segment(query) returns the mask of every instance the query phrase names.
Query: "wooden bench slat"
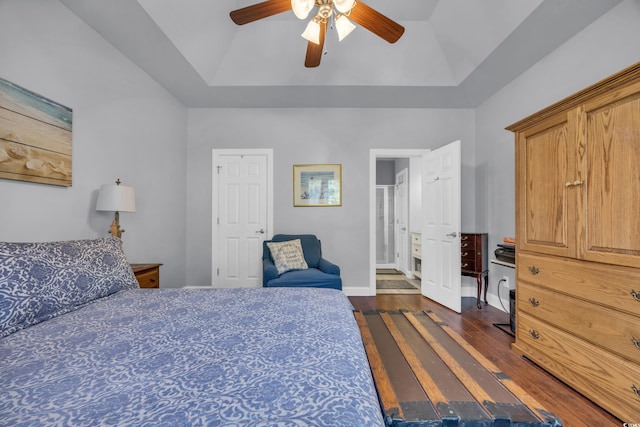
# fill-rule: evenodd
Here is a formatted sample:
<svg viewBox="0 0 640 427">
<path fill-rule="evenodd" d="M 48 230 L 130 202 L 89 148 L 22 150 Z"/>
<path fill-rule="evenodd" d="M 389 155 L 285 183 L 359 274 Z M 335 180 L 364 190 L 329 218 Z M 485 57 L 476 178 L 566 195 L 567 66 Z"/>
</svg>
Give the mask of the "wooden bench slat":
<svg viewBox="0 0 640 427">
<path fill-rule="evenodd" d="M 360 329 L 364 345 L 369 361 L 377 390 L 384 409 L 390 410 L 392 408 L 397 408 L 397 416 L 404 419 L 404 415 L 390 381 L 387 371 L 384 366 L 364 316 L 362 312 L 354 312 L 357 323 Z"/>
<path fill-rule="evenodd" d="M 386 421 L 395 426 L 422 425 L 426 423 L 439 422 L 443 425 L 493 425 L 498 426 L 525 425 L 529 427 L 546 426 L 560 426 L 561 422 L 551 413 L 542 408 L 533 398 L 501 372 L 485 357 L 433 314 L 402 310 L 398 312 L 355 312 L 380 396 Z"/>
</svg>

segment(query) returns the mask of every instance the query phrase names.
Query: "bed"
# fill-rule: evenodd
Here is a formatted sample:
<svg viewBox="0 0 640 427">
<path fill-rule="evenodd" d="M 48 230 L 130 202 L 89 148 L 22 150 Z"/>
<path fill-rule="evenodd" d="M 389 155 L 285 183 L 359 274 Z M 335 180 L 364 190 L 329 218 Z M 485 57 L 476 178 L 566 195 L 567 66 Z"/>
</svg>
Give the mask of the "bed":
<svg viewBox="0 0 640 427">
<path fill-rule="evenodd" d="M 0 242 L 0 425 L 5 426 L 112 426 L 385 426 L 361 337 L 348 300 L 341 292 L 329 289 L 299 288 L 222 289 L 139 289 L 117 238 L 26 244 Z"/>
</svg>

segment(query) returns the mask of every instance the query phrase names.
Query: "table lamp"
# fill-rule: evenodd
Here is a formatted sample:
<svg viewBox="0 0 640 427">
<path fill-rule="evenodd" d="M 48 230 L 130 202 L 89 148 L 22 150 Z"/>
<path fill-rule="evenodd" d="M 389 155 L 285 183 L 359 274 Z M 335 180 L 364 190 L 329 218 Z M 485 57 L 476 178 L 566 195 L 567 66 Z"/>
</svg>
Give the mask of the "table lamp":
<svg viewBox="0 0 640 427">
<path fill-rule="evenodd" d="M 96 205 L 96 211 L 111 211 L 115 212 L 115 218 L 110 227 L 109 233 L 115 237 L 121 238 L 122 234 L 125 230 L 120 228 L 119 221 L 119 212 L 136 212 L 135 195 L 135 191 L 133 187 L 119 185 L 122 183 L 118 178 L 115 184 L 106 184 L 101 186 Z"/>
</svg>

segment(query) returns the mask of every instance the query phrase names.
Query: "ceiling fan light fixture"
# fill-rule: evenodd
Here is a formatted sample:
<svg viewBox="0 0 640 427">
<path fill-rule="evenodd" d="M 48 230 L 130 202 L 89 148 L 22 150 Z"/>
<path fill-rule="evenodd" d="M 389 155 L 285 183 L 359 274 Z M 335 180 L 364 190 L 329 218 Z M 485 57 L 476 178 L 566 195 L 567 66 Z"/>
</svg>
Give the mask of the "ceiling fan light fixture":
<svg viewBox="0 0 640 427">
<path fill-rule="evenodd" d="M 291 0 L 292 9 L 297 18 L 301 19 L 306 19 L 313 8 L 315 4 L 315 0 Z"/>
<path fill-rule="evenodd" d="M 344 14 L 349 12 L 355 5 L 355 0 L 333 0 L 334 7 L 340 12 Z"/>
<path fill-rule="evenodd" d="M 351 33 L 356 27 L 346 16 L 342 14 L 338 14 L 335 19 L 335 26 L 338 36 L 339 41 L 341 41 Z"/>
<path fill-rule="evenodd" d="M 313 18 L 308 24 L 305 30 L 301 35 L 304 38 L 310 42 L 320 45 L 320 24 L 316 18 Z"/>
</svg>

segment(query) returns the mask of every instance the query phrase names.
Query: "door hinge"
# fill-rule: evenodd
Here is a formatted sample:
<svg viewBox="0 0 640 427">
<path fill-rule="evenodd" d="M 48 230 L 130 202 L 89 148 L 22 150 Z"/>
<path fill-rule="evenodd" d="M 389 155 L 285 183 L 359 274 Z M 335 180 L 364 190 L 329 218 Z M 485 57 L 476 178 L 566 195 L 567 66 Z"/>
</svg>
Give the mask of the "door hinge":
<svg viewBox="0 0 640 427">
<path fill-rule="evenodd" d="M 221 275 L 220 274 L 219 268 L 217 268 L 217 276 Z"/>
<path fill-rule="evenodd" d="M 217 174 L 219 175 L 220 173 L 220 169 L 221 171 L 222 166 L 218 165 L 220 166 L 216 166 L 217 170 Z"/>
<path fill-rule="evenodd" d="M 217 225 L 219 225 L 220 221 L 219 222 L 219 217 L 217 217 Z"/>
</svg>

